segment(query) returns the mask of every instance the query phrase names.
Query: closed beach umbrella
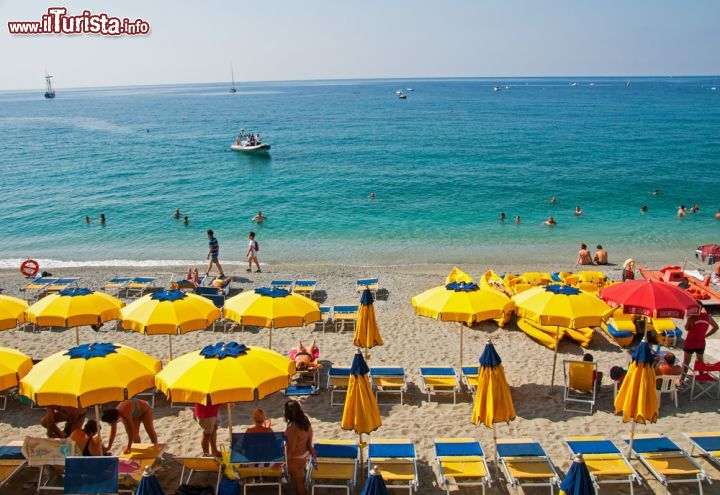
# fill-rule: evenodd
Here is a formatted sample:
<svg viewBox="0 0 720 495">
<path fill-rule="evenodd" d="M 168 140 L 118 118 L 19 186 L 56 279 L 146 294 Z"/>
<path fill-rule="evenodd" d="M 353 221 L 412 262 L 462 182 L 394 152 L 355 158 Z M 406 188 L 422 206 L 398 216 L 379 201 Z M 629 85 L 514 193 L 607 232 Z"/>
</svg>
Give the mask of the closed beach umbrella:
<svg viewBox="0 0 720 495">
<path fill-rule="evenodd" d="M 629 280 L 622 283 L 617 283 L 602 289 L 599 296 L 613 307 L 622 306 L 624 313 L 640 315 L 655 318 L 683 318 L 687 315 L 697 314 L 700 310 L 700 304 L 690 294 L 674 285 L 662 281 L 640 280 Z"/>
<path fill-rule="evenodd" d="M 77 346 L 50 356 L 35 365 L 20 383 L 20 394 L 30 399 L 38 406 L 56 405 L 82 408 L 127 399 L 154 386 L 154 377 L 161 367 L 160 361 L 134 348 L 112 343 L 92 343 Z"/>
<path fill-rule="evenodd" d="M 412 304 L 418 315 L 430 317 L 442 321 L 453 321 L 470 325 L 484 320 L 495 319 L 502 327 L 506 317 L 514 308 L 514 302 L 504 294 L 494 290 L 481 290 L 466 273 L 455 267 L 446 279 L 445 284 L 428 290 L 412 298 Z M 463 335 L 464 327 L 461 326 L 460 341 L 460 365 L 463 361 Z"/>
<path fill-rule="evenodd" d="M 580 328 L 600 326 L 601 322 L 611 313 L 611 308 L 594 294 L 583 292 L 574 287 L 560 284 L 552 284 L 547 286 L 533 288 L 513 296 L 516 306 L 516 315 L 534 321 L 541 325 L 561 327 L 576 330 Z M 551 386 L 554 385 L 558 343 L 560 330 L 555 333 L 555 342 Z"/>
<path fill-rule="evenodd" d="M 86 325 L 99 325 L 107 321 L 118 319 L 120 310 L 125 305 L 121 300 L 103 292 L 98 292 L 85 288 L 68 288 L 44 297 L 28 308 L 25 313 L 26 321 L 42 327 L 51 326 L 71 328 L 76 327 L 76 344 L 79 344 L 79 334 L 78 327 Z"/>
<path fill-rule="evenodd" d="M 25 321 L 25 317 L 24 313 L 28 308 L 28 303 L 24 300 L 10 296 L 0 295 L 0 330 L 13 329 Z"/>
<path fill-rule="evenodd" d="M 631 364 L 615 399 L 615 414 L 622 414 L 623 422 L 632 421 L 628 455 L 631 455 L 636 423 L 644 424 L 649 421 L 653 423 L 657 421 L 658 413 L 658 407 L 656 383 L 656 375 L 654 367 L 654 355 L 646 339 L 643 340 L 632 354 Z"/>
<path fill-rule="evenodd" d="M 508 423 L 516 418 L 511 393 L 505 375 L 501 359 L 492 343 L 488 342 L 479 360 L 478 383 L 471 419 L 474 424 L 482 424 L 493 430 L 493 439 L 495 447 L 495 456 L 496 476 L 498 471 L 497 450 L 496 443 L 497 435 L 494 424 L 501 422 Z"/>
<path fill-rule="evenodd" d="M 354 346 L 366 349 L 366 359 L 367 357 L 367 350 L 376 346 L 383 345 L 383 341 L 381 336 L 379 330 L 375 316 L 372 292 L 366 288 L 363 292 L 361 296 L 360 306 L 356 323 L 353 344 Z"/>
<path fill-rule="evenodd" d="M 560 486 L 560 495 L 595 495 L 595 488 L 589 472 L 583 458 L 582 454 L 576 455 L 572 464 Z"/>
<path fill-rule="evenodd" d="M 164 495 L 164 492 L 159 482 L 149 466 L 144 469 L 145 470 L 135 493 L 135 495 Z"/>
<path fill-rule="evenodd" d="M 224 317 L 245 326 L 253 326 L 270 328 L 268 348 L 272 348 L 272 329 L 277 328 L 298 327 L 303 326 L 319 321 L 321 318 L 319 305 L 314 301 L 302 295 L 279 288 L 260 288 L 255 290 L 241 293 L 227 300 L 224 307 Z"/>
<path fill-rule="evenodd" d="M 220 317 L 220 311 L 209 299 L 193 294 L 187 294 L 178 290 L 161 290 L 138 299 L 121 310 L 120 315 L 123 328 L 149 335 L 168 335 L 170 356 L 172 360 L 172 335 L 179 335 L 198 330 L 204 330 Z"/>
<path fill-rule="evenodd" d="M 368 479 L 360 495 L 388 495 L 389 493 L 387 487 L 377 466 L 374 466 L 370 472 Z"/>
<path fill-rule="evenodd" d="M 215 405 L 228 404 L 229 431 L 232 435 L 232 425 L 230 413 L 230 404 L 235 402 L 259 400 L 270 394 L 287 388 L 290 383 L 290 377 L 296 372 L 294 361 L 271 350 L 258 347 L 250 347 L 234 342 L 221 342 L 205 347 L 201 350 L 189 353 L 172 360 L 155 378 L 155 384 L 158 390 L 162 391 L 171 402 L 210 404 Z"/>
<path fill-rule="evenodd" d="M 20 380 L 30 371 L 33 366 L 32 359 L 19 351 L 10 348 L 0 347 L 0 391 L 2 391 L 18 386 Z"/>
<path fill-rule="evenodd" d="M 342 429 L 353 431 L 359 435 L 359 443 L 362 444 L 362 435 L 371 433 L 381 426 L 382 422 L 376 398 L 372 391 L 368 375 L 370 370 L 361 353 L 357 350 L 352 363 L 341 423 Z"/>
</svg>

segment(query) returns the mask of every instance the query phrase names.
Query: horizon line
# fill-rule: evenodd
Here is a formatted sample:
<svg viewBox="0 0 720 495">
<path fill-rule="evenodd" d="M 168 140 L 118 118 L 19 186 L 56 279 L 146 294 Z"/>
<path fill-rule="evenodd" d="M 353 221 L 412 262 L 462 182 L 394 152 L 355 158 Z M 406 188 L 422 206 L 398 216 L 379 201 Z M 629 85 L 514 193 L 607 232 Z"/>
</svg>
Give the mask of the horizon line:
<svg viewBox="0 0 720 495">
<path fill-rule="evenodd" d="M 400 76 L 376 77 L 342 78 L 298 79 L 257 80 L 235 81 L 235 85 L 281 83 L 364 81 L 391 81 L 400 80 L 405 81 L 456 80 L 460 79 L 475 80 L 495 80 L 499 82 L 518 79 L 606 79 L 639 79 L 662 78 L 715 78 L 720 77 L 718 74 L 660 74 L 656 75 L 580 75 L 508 76 L 418 76 L 404 77 Z M 68 87 L 58 86 L 61 88 L 69 90 L 102 89 L 133 88 L 170 86 L 187 86 L 203 84 L 225 84 L 232 81 L 198 81 L 194 82 L 168 83 L 148 83 L 125 85 L 72 86 Z M 8 89 L 0 89 L 0 92 L 16 92 L 35 91 L 34 88 L 12 88 Z"/>
</svg>

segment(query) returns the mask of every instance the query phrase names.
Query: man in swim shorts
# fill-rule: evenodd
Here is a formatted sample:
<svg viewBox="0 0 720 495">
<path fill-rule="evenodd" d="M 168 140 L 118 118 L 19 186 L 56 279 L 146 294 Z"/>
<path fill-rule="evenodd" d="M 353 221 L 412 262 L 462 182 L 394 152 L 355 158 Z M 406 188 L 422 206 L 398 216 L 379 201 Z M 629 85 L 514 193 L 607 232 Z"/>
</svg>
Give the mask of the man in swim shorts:
<svg viewBox="0 0 720 495">
<path fill-rule="evenodd" d="M 594 257 L 594 260 L 595 264 L 600 265 L 607 265 L 608 263 L 608 254 L 599 243 L 596 247 L 597 251 Z"/>
<path fill-rule="evenodd" d="M 220 276 L 224 276 L 223 270 L 219 262 L 219 245 L 218 240 L 214 236 L 214 232 L 208 229 L 207 234 L 209 241 L 209 249 L 207 257 L 209 261 L 208 267 L 205 275 L 209 275 L 213 264 L 217 266 Z"/>
<path fill-rule="evenodd" d="M 208 456 L 219 457 L 221 454 L 217 447 L 217 438 L 218 422 L 219 406 L 210 404 L 204 405 L 197 403 L 194 408 L 194 417 L 202 430 L 201 445 L 204 456 Z"/>
</svg>

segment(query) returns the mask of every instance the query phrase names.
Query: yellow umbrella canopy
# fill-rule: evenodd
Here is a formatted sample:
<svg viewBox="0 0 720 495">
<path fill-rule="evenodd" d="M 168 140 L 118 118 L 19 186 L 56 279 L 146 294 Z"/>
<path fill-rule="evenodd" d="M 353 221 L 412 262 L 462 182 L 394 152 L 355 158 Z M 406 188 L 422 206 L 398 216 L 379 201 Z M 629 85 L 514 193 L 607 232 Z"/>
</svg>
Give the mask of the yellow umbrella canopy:
<svg viewBox="0 0 720 495">
<path fill-rule="evenodd" d="M 300 327 L 321 320 L 319 305 L 314 301 L 302 295 L 279 288 L 260 288 L 255 290 L 241 293 L 227 300 L 224 307 L 224 317 L 243 325 L 270 328 L 269 343 L 268 347 L 272 348 L 272 328 Z"/>
<path fill-rule="evenodd" d="M 558 284 L 552 284 L 547 286 L 536 287 L 513 296 L 516 306 L 517 315 L 537 322 L 542 325 L 576 328 L 599 326 L 604 316 L 613 310 L 596 295 L 583 292 L 576 288 L 570 286 Z"/>
<path fill-rule="evenodd" d="M 632 426 L 630 439 L 629 452 L 631 452 L 636 423 L 656 422 L 659 410 L 657 398 L 656 375 L 654 368 L 654 356 L 647 340 L 643 339 L 633 353 L 631 364 L 615 399 L 615 413 L 623 415 L 623 422 L 632 421 Z"/>
<path fill-rule="evenodd" d="M 109 343 L 93 343 L 80 345 L 53 355 L 36 364 L 20 382 L 19 392 L 39 406 L 53 405 L 75 407 L 86 407 L 127 399 L 154 386 L 154 377 L 161 367 L 160 361 L 131 347 Z"/>
<path fill-rule="evenodd" d="M 31 369 L 33 365 L 31 358 L 16 350 L 10 348 L 0 347 L 0 391 L 6 390 L 18 386 L 19 382 Z"/>
<path fill-rule="evenodd" d="M 493 429 L 493 438 L 495 446 L 495 462 L 497 475 L 497 449 L 496 444 L 497 434 L 493 424 L 500 422 L 510 423 L 516 416 L 511 394 L 505 375 L 501 359 L 492 343 L 488 341 L 479 361 L 478 382 L 471 420 L 473 424 L 483 424 L 487 427 Z"/>
<path fill-rule="evenodd" d="M 362 435 L 371 433 L 381 427 L 382 423 L 376 398 L 372 390 L 368 376 L 369 368 L 358 348 L 351 367 L 348 385 L 341 423 L 343 429 L 353 431 L 358 434 L 360 447 L 360 461 L 362 465 Z"/>
<path fill-rule="evenodd" d="M 79 335 L 77 327 L 87 325 L 98 325 L 118 318 L 120 309 L 124 306 L 123 302 L 108 294 L 101 292 L 96 292 L 86 288 L 68 288 L 57 293 L 46 296 L 35 303 L 25 311 L 26 321 L 41 326 L 76 327 L 76 340 L 79 345 Z"/>
<path fill-rule="evenodd" d="M 221 342 L 204 347 L 202 350 L 189 353 L 172 360 L 155 378 L 155 386 L 164 393 L 171 402 L 210 404 L 216 405 L 228 404 L 228 414 L 230 418 L 229 404 L 235 402 L 259 400 L 270 394 L 288 388 L 291 377 L 296 372 L 294 361 L 271 350 L 258 347 L 250 347 L 234 342 Z"/>
<path fill-rule="evenodd" d="M 375 316 L 372 292 L 366 288 L 362 293 L 358 315 L 355 327 L 353 346 L 369 349 L 384 343 L 380 334 Z"/>
<path fill-rule="evenodd" d="M 28 303 L 21 299 L 9 296 L 0 295 L 0 330 L 4 330 L 16 328 L 21 323 L 25 322 L 25 317 L 24 313 L 28 308 Z"/>
<path fill-rule="evenodd" d="M 416 310 L 416 314 L 433 318 L 443 321 L 452 321 L 469 324 L 495 318 L 500 326 L 504 325 L 505 317 L 514 309 L 514 302 L 506 295 L 494 290 L 480 289 L 467 274 L 455 267 L 446 279 L 446 284 L 428 290 L 414 297 L 412 303 Z M 463 330 L 461 326 L 460 345 L 460 365 L 462 365 L 463 355 Z"/>
</svg>

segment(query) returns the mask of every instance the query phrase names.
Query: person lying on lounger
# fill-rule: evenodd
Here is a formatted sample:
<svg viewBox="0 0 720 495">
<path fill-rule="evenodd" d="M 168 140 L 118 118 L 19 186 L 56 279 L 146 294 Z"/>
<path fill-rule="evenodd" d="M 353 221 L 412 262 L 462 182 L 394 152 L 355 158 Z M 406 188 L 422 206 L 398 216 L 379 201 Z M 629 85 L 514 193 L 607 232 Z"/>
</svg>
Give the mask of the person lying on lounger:
<svg viewBox="0 0 720 495">
<path fill-rule="evenodd" d="M 202 285 L 199 275 L 198 269 L 190 267 L 186 274 L 186 281 L 196 287 L 198 287 Z M 233 281 L 233 277 L 225 277 L 223 278 L 215 278 L 209 287 L 213 287 L 223 289 Z M 179 283 L 177 282 L 172 283 L 172 288 L 179 289 Z"/>
<path fill-rule="evenodd" d="M 290 359 L 294 360 L 297 370 L 302 370 L 318 368 L 323 366 L 316 362 L 319 357 L 319 349 L 314 340 L 309 348 L 305 348 L 300 340 L 295 348 L 291 350 L 289 355 Z"/>
</svg>

